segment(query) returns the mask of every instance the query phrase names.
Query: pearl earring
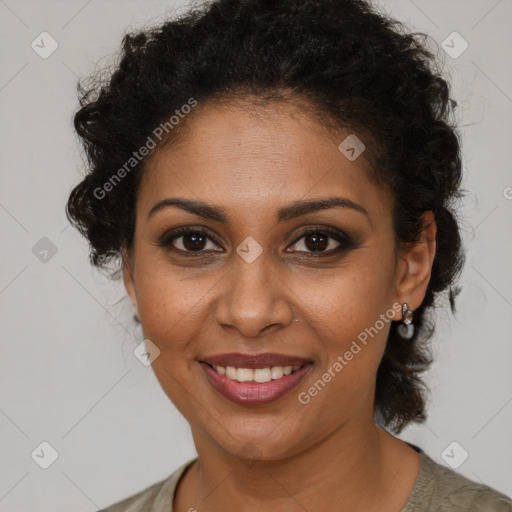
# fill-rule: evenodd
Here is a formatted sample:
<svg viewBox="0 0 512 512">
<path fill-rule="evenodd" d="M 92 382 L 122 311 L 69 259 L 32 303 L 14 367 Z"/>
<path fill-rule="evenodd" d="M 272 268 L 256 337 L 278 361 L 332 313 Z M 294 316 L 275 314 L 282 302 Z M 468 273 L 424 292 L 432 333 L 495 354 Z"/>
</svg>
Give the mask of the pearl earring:
<svg viewBox="0 0 512 512">
<path fill-rule="evenodd" d="M 407 339 L 411 339 L 414 334 L 414 325 L 412 324 L 413 312 L 409 310 L 408 306 L 405 302 L 402 306 L 402 321 L 403 323 L 398 326 L 398 333 L 402 338 Z"/>
</svg>

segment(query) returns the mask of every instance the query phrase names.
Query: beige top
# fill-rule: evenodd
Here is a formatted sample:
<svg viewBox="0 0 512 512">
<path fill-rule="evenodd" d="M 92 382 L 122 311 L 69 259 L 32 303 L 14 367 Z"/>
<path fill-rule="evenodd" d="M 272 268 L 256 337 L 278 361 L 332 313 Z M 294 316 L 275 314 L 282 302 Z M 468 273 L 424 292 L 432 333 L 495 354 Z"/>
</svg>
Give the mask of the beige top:
<svg viewBox="0 0 512 512">
<path fill-rule="evenodd" d="M 474 482 L 448 468 L 437 463 L 425 454 L 422 450 L 415 447 L 419 452 L 421 457 L 420 470 L 408 500 L 400 512 L 512 512 L 512 500 L 499 492 L 485 485 Z M 156 483 L 142 491 L 98 512 L 172 512 L 174 494 L 180 477 L 191 464 L 196 461 L 197 457 L 182 465 L 166 479 Z"/>
</svg>

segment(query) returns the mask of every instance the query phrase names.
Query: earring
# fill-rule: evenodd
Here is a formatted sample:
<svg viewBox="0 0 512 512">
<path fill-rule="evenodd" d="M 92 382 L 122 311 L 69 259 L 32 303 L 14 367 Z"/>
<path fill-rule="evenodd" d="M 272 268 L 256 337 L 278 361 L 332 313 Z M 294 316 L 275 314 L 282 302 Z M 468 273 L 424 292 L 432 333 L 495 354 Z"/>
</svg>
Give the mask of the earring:
<svg viewBox="0 0 512 512">
<path fill-rule="evenodd" d="M 399 325 L 397 329 L 400 336 L 405 339 L 411 339 L 414 334 L 414 325 L 412 324 L 413 312 L 409 310 L 408 306 L 405 302 L 402 306 L 402 321 L 403 323 Z"/>
<path fill-rule="evenodd" d="M 133 316 L 133 318 L 136 323 L 140 323 L 140 319 L 137 313 L 136 312 Z"/>
</svg>

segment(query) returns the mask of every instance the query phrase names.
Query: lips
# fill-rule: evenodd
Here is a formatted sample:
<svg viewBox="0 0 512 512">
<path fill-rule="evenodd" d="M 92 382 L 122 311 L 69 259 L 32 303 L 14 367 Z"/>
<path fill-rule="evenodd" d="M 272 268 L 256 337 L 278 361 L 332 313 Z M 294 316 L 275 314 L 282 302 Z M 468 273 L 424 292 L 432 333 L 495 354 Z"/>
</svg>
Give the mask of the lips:
<svg viewBox="0 0 512 512">
<path fill-rule="evenodd" d="M 255 369 L 278 366 L 301 366 L 307 363 L 312 363 L 312 360 L 305 358 L 275 353 L 248 354 L 238 353 L 228 353 L 215 355 L 206 356 L 199 361 L 215 366 L 219 365 L 225 367 L 229 366 L 239 368 Z"/>
<path fill-rule="evenodd" d="M 251 382 L 240 382 L 232 380 L 212 369 L 208 363 L 202 362 L 200 366 L 205 374 L 207 380 L 218 393 L 225 398 L 238 405 L 249 406 L 259 406 L 271 403 L 289 394 L 306 377 L 313 367 L 312 364 L 305 364 L 293 373 L 271 381 L 263 383 Z"/>
</svg>

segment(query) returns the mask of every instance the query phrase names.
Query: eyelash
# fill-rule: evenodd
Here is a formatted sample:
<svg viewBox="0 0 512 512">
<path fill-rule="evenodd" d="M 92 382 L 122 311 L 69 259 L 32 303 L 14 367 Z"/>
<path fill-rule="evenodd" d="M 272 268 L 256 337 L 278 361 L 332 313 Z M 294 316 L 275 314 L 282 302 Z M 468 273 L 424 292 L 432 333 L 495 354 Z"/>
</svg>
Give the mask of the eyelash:
<svg viewBox="0 0 512 512">
<path fill-rule="evenodd" d="M 326 235 L 341 244 L 334 249 L 322 252 L 306 251 L 297 251 L 298 253 L 305 254 L 315 257 L 324 257 L 346 252 L 357 247 L 359 245 L 347 235 L 334 229 L 326 227 L 319 228 L 317 227 L 305 231 L 299 234 L 290 245 L 294 245 L 303 238 L 312 235 Z M 158 246 L 171 251 L 180 253 L 192 257 L 197 257 L 212 251 L 206 251 L 202 250 L 196 251 L 186 251 L 172 247 L 172 242 L 187 234 L 200 234 L 205 236 L 217 245 L 221 245 L 218 241 L 202 228 L 190 228 L 186 227 L 163 235 L 157 244 Z"/>
</svg>

